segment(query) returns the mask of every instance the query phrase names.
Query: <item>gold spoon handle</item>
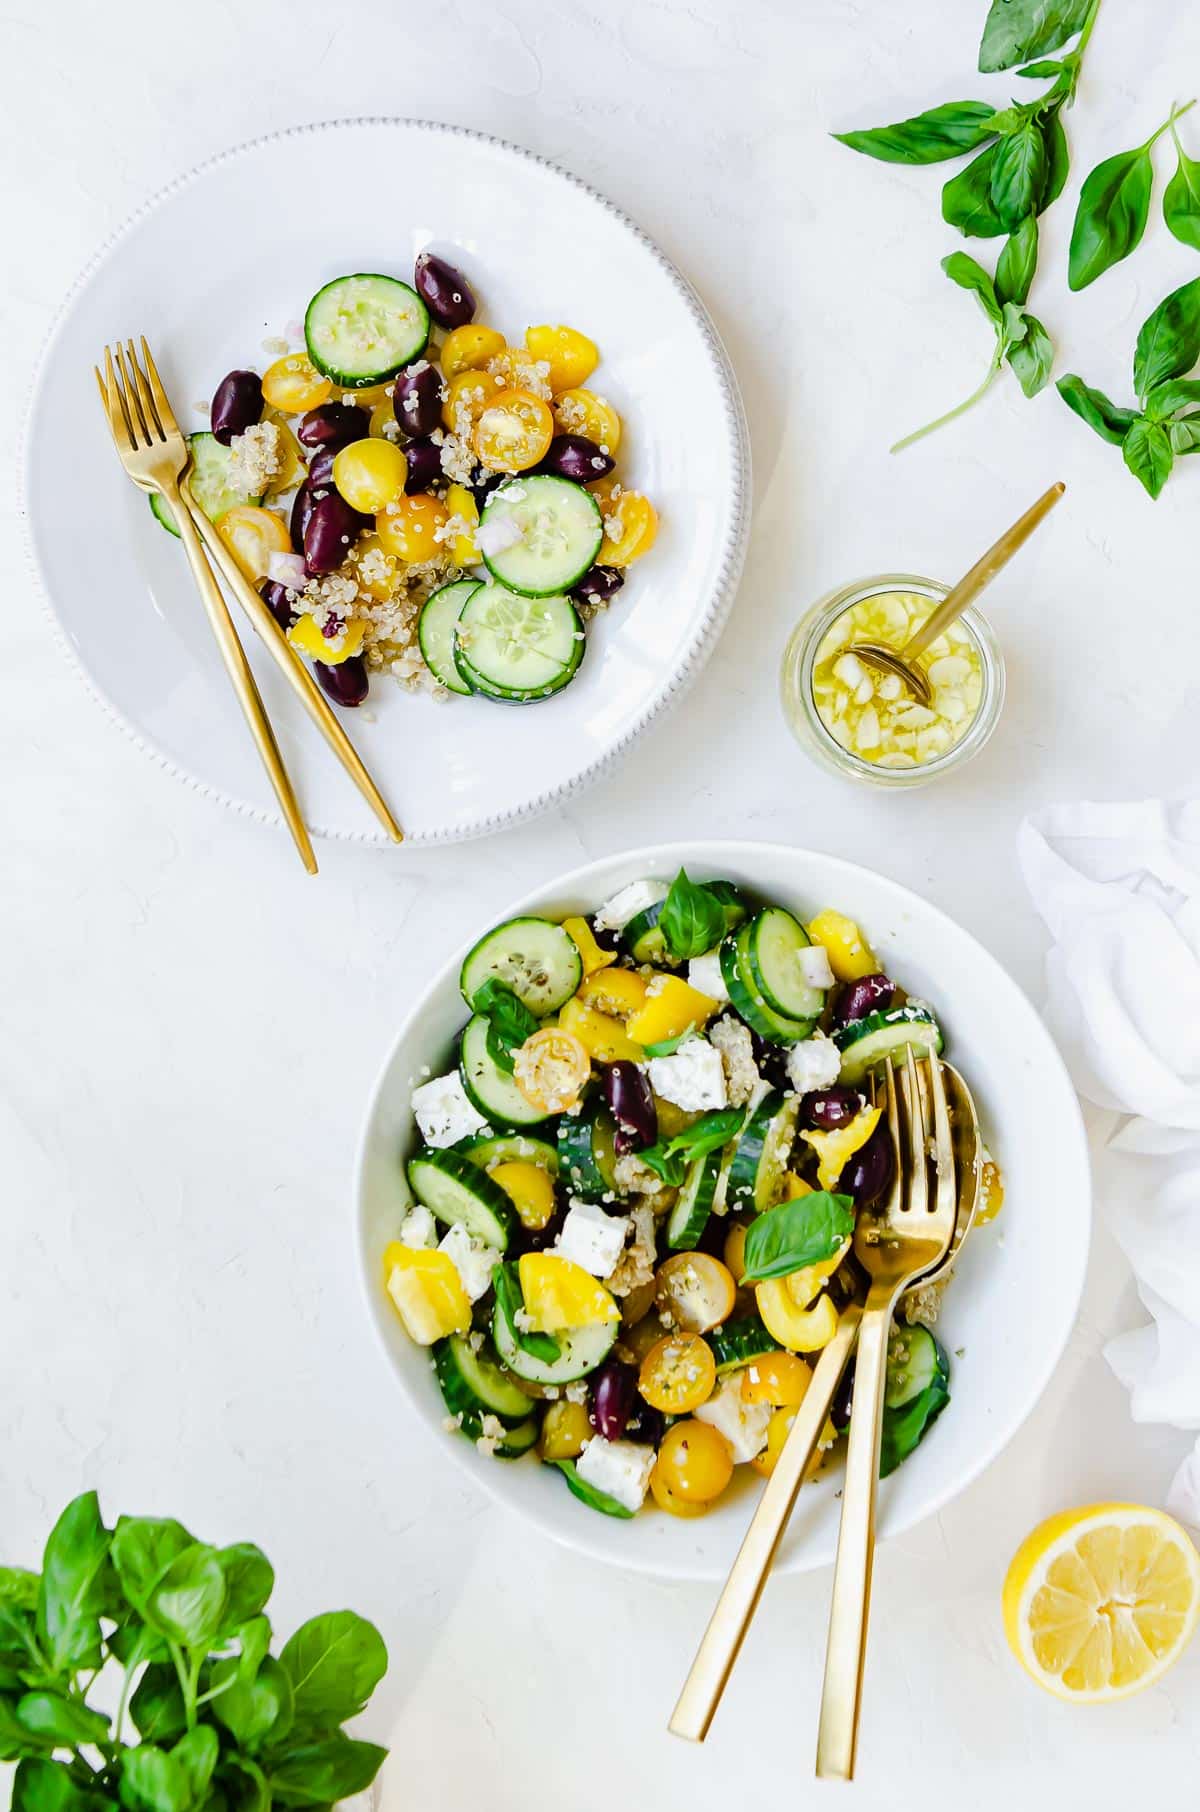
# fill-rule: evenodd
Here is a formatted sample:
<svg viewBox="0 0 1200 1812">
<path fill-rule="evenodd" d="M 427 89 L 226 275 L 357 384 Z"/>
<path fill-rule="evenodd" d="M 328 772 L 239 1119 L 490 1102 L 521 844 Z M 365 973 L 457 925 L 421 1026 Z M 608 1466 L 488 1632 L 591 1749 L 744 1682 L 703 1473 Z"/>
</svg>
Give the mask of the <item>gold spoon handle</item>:
<svg viewBox="0 0 1200 1812">
<path fill-rule="evenodd" d="M 1058 502 L 1065 490 L 1065 484 L 1060 481 L 1049 488 L 994 544 L 975 564 L 899 652 L 899 659 L 910 664 L 929 647 L 970 604 L 1010 560 Z"/>
</svg>

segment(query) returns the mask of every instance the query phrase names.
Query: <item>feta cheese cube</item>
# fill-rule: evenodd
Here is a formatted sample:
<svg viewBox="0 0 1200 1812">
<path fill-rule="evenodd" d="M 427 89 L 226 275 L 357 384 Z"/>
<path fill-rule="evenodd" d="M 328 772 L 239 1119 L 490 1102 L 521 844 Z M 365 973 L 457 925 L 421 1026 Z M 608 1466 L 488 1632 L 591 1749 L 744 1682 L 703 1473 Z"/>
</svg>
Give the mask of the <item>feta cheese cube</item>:
<svg viewBox="0 0 1200 1812">
<path fill-rule="evenodd" d="M 820 1032 L 792 1046 L 789 1051 L 787 1061 L 788 1076 L 798 1093 L 804 1093 L 829 1087 L 836 1083 L 840 1074 L 841 1060 L 839 1051 L 831 1039 Z"/>
<path fill-rule="evenodd" d="M 631 1224 L 628 1217 L 608 1214 L 598 1205 L 572 1198 L 571 1205 L 556 1243 L 556 1250 L 563 1257 L 577 1264 L 597 1278 L 606 1278 L 614 1269 L 622 1253 Z"/>
<path fill-rule="evenodd" d="M 654 1447 L 623 1440 L 609 1441 L 597 1436 L 585 1443 L 576 1463 L 577 1476 L 597 1490 L 605 1493 L 631 1512 L 636 1512 L 642 1506 L 656 1458 Z"/>
<path fill-rule="evenodd" d="M 730 998 L 721 970 L 719 951 L 713 950 L 690 960 L 688 967 L 688 984 L 718 1002 L 728 1002 Z"/>
<path fill-rule="evenodd" d="M 411 1105 L 423 1138 L 430 1147 L 447 1147 L 462 1139 L 488 1130 L 487 1122 L 468 1099 L 459 1072 L 455 1072 L 427 1081 L 412 1092 Z"/>
<path fill-rule="evenodd" d="M 803 980 L 812 987 L 828 990 L 835 985 L 835 977 L 830 964 L 828 953 L 823 945 L 814 943 L 797 951 L 797 961 Z"/>
<path fill-rule="evenodd" d="M 454 1264 L 469 1299 L 474 1302 L 484 1295 L 491 1285 L 492 1273 L 501 1256 L 498 1249 L 473 1239 L 462 1224 L 457 1223 L 450 1227 L 440 1243 L 439 1250 L 447 1254 Z"/>
<path fill-rule="evenodd" d="M 667 885 L 659 881 L 642 880 L 627 884 L 602 905 L 593 920 L 595 928 L 620 932 L 640 913 L 666 899 L 669 890 Z"/>
<path fill-rule="evenodd" d="M 726 1078 L 721 1055 L 706 1039 L 694 1038 L 689 1040 L 670 1056 L 649 1059 L 648 1071 L 652 1089 L 665 1099 L 687 1111 L 699 1111 L 725 1108 L 728 1100 Z"/>
<path fill-rule="evenodd" d="M 399 1239 L 405 1246 L 416 1249 L 435 1247 L 438 1242 L 436 1223 L 431 1211 L 423 1204 L 415 1204 L 406 1216 L 399 1229 Z"/>
<path fill-rule="evenodd" d="M 774 1412 L 770 1403 L 747 1403 L 742 1395 L 740 1374 L 735 1372 L 723 1382 L 711 1398 L 694 1411 L 695 1416 L 716 1428 L 729 1445 L 735 1464 L 747 1463 L 766 1446 L 768 1425 Z"/>
</svg>

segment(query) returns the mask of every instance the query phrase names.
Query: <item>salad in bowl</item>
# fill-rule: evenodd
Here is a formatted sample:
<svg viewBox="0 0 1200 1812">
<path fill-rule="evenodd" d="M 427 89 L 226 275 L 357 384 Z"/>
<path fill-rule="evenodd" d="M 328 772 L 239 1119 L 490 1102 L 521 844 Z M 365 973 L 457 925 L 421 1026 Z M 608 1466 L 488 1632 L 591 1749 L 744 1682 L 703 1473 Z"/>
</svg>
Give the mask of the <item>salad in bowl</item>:
<svg viewBox="0 0 1200 1812">
<path fill-rule="evenodd" d="M 886 1058 L 940 1053 L 945 1040 L 937 1010 L 884 969 L 859 925 L 843 912 L 682 868 L 671 878 L 630 879 L 585 912 L 523 913 L 495 926 L 469 950 L 458 974 L 462 1025 L 452 1050 L 433 1050 L 410 1086 L 408 1131 L 373 1287 L 412 1344 L 427 1353 L 449 1435 L 497 1463 L 550 1467 L 587 1510 L 622 1520 L 652 1510 L 687 1520 L 708 1516 L 741 1472 L 770 1475 L 810 1381 L 813 1358 L 835 1335 L 841 1306 L 863 1287 L 851 1247 L 856 1216 L 887 1190 L 895 1160 L 871 1080 Z M 909 1293 L 891 1339 L 882 1467 L 892 1473 L 926 1437 L 951 1399 L 951 1358 L 934 1331 L 942 1283 Z M 822 1471 L 848 1423 L 848 1388 L 835 1402 L 813 1472 Z M 992 1218 L 1004 1197 L 1000 1173 L 987 1161 L 981 1219 Z"/>
</svg>

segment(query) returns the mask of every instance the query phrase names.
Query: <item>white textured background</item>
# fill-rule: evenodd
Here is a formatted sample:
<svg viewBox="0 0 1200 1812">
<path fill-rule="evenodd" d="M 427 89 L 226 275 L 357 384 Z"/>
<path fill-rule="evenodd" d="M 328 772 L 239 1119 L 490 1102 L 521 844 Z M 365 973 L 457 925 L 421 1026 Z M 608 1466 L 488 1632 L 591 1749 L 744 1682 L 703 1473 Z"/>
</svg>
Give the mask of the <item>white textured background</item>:
<svg viewBox="0 0 1200 1812">
<path fill-rule="evenodd" d="M 62 293 L 100 240 L 164 180 L 227 145 L 280 126 L 351 113 L 404 112 L 479 127 L 562 161 L 639 219 L 708 300 L 741 378 L 753 434 L 758 503 L 750 561 L 731 627 L 700 685 L 615 776 L 555 818 L 482 844 L 395 856 L 328 845 L 319 882 L 303 882 L 287 840 L 220 811 L 167 778 L 111 728 L 58 655 L 29 578 L 11 489 L 3 502 L 3 709 L 0 713 L 0 1559 L 31 1562 L 61 1501 L 94 1482 L 107 1508 L 177 1514 L 208 1537 L 259 1539 L 278 1565 L 278 1623 L 348 1602 L 381 1622 L 394 1658 L 368 1727 L 395 1747 L 385 1800 L 406 1812 L 514 1812 L 532 1802 L 591 1812 L 642 1802 L 673 1811 L 806 1802 L 829 1577 L 782 1581 L 771 1590 L 708 1746 L 692 1753 L 665 1735 L 664 1722 L 710 1601 L 705 1588 L 626 1582 L 527 1539 L 411 1427 L 358 1312 L 350 1236 L 349 1167 L 365 1094 L 400 1009 L 431 961 L 542 876 L 623 844 L 703 832 L 788 837 L 873 864 L 940 901 L 1037 992 L 1042 945 L 1012 862 L 1015 823 L 1036 801 L 1185 790 L 1195 779 L 1197 472 L 1184 468 L 1156 507 L 1051 393 L 1028 405 L 1009 378 L 966 424 L 895 461 L 888 442 L 973 387 L 989 356 L 985 323 L 936 268 L 955 240 L 938 216 L 939 175 L 855 159 L 826 135 L 967 95 L 1005 99 L 1012 83 L 972 75 L 984 0 L 608 0 L 539 0 L 169 5 L 5 0 L 0 35 L 8 77 L 0 134 L 7 275 L 0 386 L 15 431 L 38 349 Z M 1099 1347 L 1139 1315 L 1121 1260 L 1101 1229 L 1081 1321 L 1057 1382 L 1008 1454 L 948 1511 L 880 1555 L 857 1805 L 892 1805 L 899 1781 L 924 1806 L 1122 1807 L 1136 1791 L 1194 1791 L 1200 1647 L 1153 1693 L 1100 1714 L 1063 1708 L 1027 1687 L 1002 1646 L 997 1593 L 1011 1549 L 1042 1513 L 1103 1495 L 1160 1501 L 1183 1438 L 1134 1428 Z M 788 627 L 835 580 L 895 565 L 952 579 L 1044 485 L 1062 475 L 1070 497 L 990 600 L 1008 652 L 1011 704 L 989 751 L 957 782 L 899 801 L 858 793 L 808 767 L 788 739 L 775 704 L 775 670 Z M 1138 256 L 1077 299 L 1065 293 L 1065 244 L 1082 170 L 1145 135 L 1200 84 L 1200 16 L 1187 0 L 1106 0 L 1069 130 L 1077 164 L 1070 189 L 1044 225 L 1042 274 L 1031 302 L 1077 369 L 1124 400 L 1136 325 L 1198 262 L 1155 224 Z M 63 532 L 70 533 L 71 448 L 64 448 Z M 193 284 L 221 249 L 197 247 Z"/>
</svg>

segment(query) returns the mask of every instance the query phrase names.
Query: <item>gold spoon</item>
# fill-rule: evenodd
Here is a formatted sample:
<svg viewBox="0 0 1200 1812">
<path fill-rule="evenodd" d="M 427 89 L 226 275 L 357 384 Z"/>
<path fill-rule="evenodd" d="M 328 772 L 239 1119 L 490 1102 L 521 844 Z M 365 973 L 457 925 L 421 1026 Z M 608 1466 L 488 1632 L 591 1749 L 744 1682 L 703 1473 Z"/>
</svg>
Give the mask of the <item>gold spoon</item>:
<svg viewBox="0 0 1200 1812">
<path fill-rule="evenodd" d="M 987 586 L 1046 517 L 1066 490 L 1060 481 L 1049 488 L 1037 502 L 1008 529 L 957 584 L 914 635 L 898 651 L 877 643 L 855 643 L 847 650 L 867 665 L 899 678 L 926 708 L 932 701 L 932 689 L 925 673 L 914 662 L 924 652 Z"/>
</svg>

